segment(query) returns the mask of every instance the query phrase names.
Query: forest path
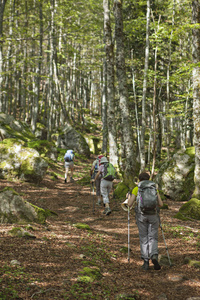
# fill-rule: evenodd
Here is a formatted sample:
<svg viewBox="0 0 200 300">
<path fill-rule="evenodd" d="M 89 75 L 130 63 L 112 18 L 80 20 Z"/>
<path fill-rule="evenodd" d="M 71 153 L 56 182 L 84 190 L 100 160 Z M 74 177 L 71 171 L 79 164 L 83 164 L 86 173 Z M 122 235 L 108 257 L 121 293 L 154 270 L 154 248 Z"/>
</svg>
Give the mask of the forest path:
<svg viewBox="0 0 200 300">
<path fill-rule="evenodd" d="M 24 274 L 29 274 L 29 280 L 25 277 L 16 279 L 12 283 L 18 293 L 19 298 L 12 298 L 11 292 L 7 287 L 8 283 L 2 268 L 1 273 L 3 284 L 0 291 L 6 292 L 6 298 L 1 299 L 43 299 L 47 300 L 56 299 L 107 299 L 112 300 L 121 294 L 126 295 L 138 295 L 135 299 L 154 299 L 183 300 L 200 295 L 200 269 L 183 264 L 186 255 L 200 261 L 200 242 L 199 238 L 200 226 L 199 222 L 185 222 L 172 218 L 182 204 L 167 200 L 170 210 L 162 210 L 160 214 L 166 241 L 174 266 L 170 267 L 163 265 L 161 271 L 155 271 L 151 263 L 149 272 L 145 272 L 141 270 L 142 261 L 140 257 L 139 237 L 133 211 L 130 214 L 130 263 L 128 259 L 127 249 L 128 243 L 128 213 L 121 208 L 121 201 L 113 198 L 110 203 L 112 213 L 108 216 L 101 214 L 105 208 L 96 206 L 96 197 L 94 197 L 95 207 L 93 211 L 93 198 L 92 187 L 86 180 L 84 185 L 80 185 L 78 175 L 83 166 L 77 166 L 75 172 L 77 176 L 75 182 L 65 184 L 63 176 L 64 171 L 59 164 L 57 171 L 60 175 L 56 181 L 52 180 L 49 172 L 38 186 L 28 183 L 10 182 L 2 180 L 0 184 L 1 189 L 6 186 L 11 186 L 18 192 L 23 194 L 25 199 L 40 207 L 47 208 L 57 213 L 57 216 L 49 217 L 46 225 L 33 224 L 35 239 L 23 239 L 9 236 L 8 232 L 14 225 L 1 225 L 1 265 L 9 265 L 11 260 L 15 259 L 19 261 L 24 270 Z M 104 277 L 92 283 L 81 283 L 77 280 L 86 265 L 92 268 L 98 267 Z M 159 253 L 166 256 L 166 249 L 160 229 L 159 232 Z M 90 230 L 76 228 L 77 223 L 89 224 Z M 89 159 L 88 164 L 93 162 Z"/>
</svg>

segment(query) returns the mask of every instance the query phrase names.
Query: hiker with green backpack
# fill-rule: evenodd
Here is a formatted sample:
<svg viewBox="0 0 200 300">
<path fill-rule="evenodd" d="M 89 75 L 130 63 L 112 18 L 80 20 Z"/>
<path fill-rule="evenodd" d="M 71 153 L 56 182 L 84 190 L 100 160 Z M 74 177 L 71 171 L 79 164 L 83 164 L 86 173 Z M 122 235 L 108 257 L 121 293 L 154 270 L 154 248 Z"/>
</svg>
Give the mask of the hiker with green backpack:
<svg viewBox="0 0 200 300">
<path fill-rule="evenodd" d="M 138 227 L 139 233 L 141 256 L 144 262 L 141 268 L 145 271 L 149 269 L 149 260 L 151 259 L 155 270 L 160 270 L 161 268 L 158 261 L 158 235 L 159 221 L 159 217 L 158 213 L 159 207 L 164 206 L 160 196 L 158 191 L 157 191 L 155 183 L 149 180 L 150 177 L 149 174 L 144 172 L 139 175 L 139 181 L 138 185 L 132 190 L 132 194 L 127 194 L 128 202 L 127 204 L 130 209 L 135 202 L 136 223 Z"/>
<path fill-rule="evenodd" d="M 96 159 L 94 161 L 91 168 L 90 173 L 91 178 L 91 182 L 93 182 L 92 178 L 93 179 L 94 179 L 99 170 L 100 162 L 101 158 L 105 156 L 103 155 L 98 155 Z M 99 176 L 95 181 L 96 190 L 97 204 L 97 205 L 101 205 L 101 194 L 100 190 L 101 176 Z"/>
<path fill-rule="evenodd" d="M 108 215 L 112 212 L 111 211 L 109 204 L 109 194 L 112 189 L 113 183 L 113 181 L 116 177 L 116 171 L 114 167 L 111 163 L 109 163 L 106 157 L 102 157 L 100 160 L 100 164 L 99 169 L 94 179 L 94 183 L 101 175 L 101 181 L 100 186 L 101 194 L 103 198 L 103 202 L 105 207 L 105 209 L 103 212 L 103 214 Z"/>
</svg>

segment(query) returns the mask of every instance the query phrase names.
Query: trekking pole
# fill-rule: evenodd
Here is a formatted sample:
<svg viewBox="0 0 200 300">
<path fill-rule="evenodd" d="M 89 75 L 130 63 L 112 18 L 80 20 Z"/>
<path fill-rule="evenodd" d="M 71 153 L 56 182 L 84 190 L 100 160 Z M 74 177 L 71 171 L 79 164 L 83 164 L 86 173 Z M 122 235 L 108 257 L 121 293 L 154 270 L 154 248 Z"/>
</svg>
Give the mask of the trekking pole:
<svg viewBox="0 0 200 300">
<path fill-rule="evenodd" d="M 130 264 L 130 209 L 128 205 L 128 261 Z"/>
<path fill-rule="evenodd" d="M 94 182 L 92 182 L 92 189 L 93 197 L 92 195 L 93 203 L 93 215 L 95 212 L 94 199 Z"/>
<path fill-rule="evenodd" d="M 170 267 L 172 266 L 172 265 L 169 254 L 167 245 L 165 240 L 164 233 L 160 219 L 160 217 L 158 213 L 159 223 L 161 230 L 164 242 L 166 249 L 167 254 Z"/>
</svg>

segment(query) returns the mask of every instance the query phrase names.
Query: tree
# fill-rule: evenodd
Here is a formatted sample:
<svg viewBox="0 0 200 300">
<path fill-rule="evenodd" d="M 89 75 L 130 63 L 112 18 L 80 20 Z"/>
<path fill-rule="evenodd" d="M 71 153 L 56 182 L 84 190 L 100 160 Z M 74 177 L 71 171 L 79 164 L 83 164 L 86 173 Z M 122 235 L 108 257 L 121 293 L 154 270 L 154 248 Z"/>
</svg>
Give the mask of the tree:
<svg viewBox="0 0 200 300">
<path fill-rule="evenodd" d="M 194 197 L 200 199 L 200 4 L 199 0 L 194 0 L 192 3 L 192 17 L 194 26 L 193 29 L 193 37 L 192 41 L 193 47 L 193 61 L 194 65 L 193 70 L 193 109 L 194 129 L 194 135 L 195 157 L 195 170 L 194 174 L 195 190 L 193 196 Z"/>
<path fill-rule="evenodd" d="M 107 91 L 107 117 L 108 133 L 109 149 L 109 153 L 110 161 L 113 165 L 117 167 L 118 165 L 118 155 L 116 127 L 115 114 L 115 106 L 114 99 L 115 101 L 114 95 L 115 97 L 114 89 L 115 91 L 114 83 L 115 79 L 114 72 L 114 49 L 113 51 L 114 46 L 112 38 L 111 26 L 110 17 L 110 1 L 108 0 L 103 0 L 104 14 L 104 37 L 105 41 L 106 63 L 106 73 L 107 85 L 106 83 Z"/>
<path fill-rule="evenodd" d="M 136 161 L 135 156 L 136 156 L 134 143 L 133 140 L 133 134 L 131 124 L 129 117 L 130 113 L 129 111 L 128 100 L 129 100 L 127 83 L 126 70 L 125 60 L 124 43 L 123 20 L 122 8 L 123 4 L 123 0 L 115 0 L 114 3 L 115 28 L 115 32 L 116 44 L 117 47 L 116 52 L 116 65 L 118 82 L 119 96 L 119 104 L 121 112 L 122 130 L 123 140 L 126 158 L 125 170 L 124 177 L 124 181 L 132 186 L 133 179 L 136 173 Z"/>
<path fill-rule="evenodd" d="M 4 11 L 6 3 L 7 0 L 0 0 L 0 111 L 2 111 L 2 105 L 3 107 L 2 98 L 2 83 L 3 79 L 2 75 L 3 67 L 3 47 L 2 45 L 3 41 L 3 19 Z"/>
<path fill-rule="evenodd" d="M 145 140 L 146 120 L 146 103 L 147 83 L 147 77 L 149 62 L 149 41 L 150 21 L 150 0 L 147 0 L 147 4 L 146 23 L 146 38 L 145 57 L 144 73 L 143 86 L 142 105 L 142 119 L 141 138 L 141 151 L 140 155 L 141 165 L 140 167 L 142 172 L 145 168 Z"/>
</svg>

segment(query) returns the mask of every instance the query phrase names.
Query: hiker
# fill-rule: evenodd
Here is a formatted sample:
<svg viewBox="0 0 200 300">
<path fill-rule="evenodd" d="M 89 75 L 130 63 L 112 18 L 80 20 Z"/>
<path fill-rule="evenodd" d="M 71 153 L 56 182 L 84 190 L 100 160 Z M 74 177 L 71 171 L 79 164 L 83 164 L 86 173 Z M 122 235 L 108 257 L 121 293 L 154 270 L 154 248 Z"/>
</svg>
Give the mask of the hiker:
<svg viewBox="0 0 200 300">
<path fill-rule="evenodd" d="M 111 174 L 112 178 L 111 179 L 105 178 L 103 177 L 105 176 L 106 164 L 108 165 L 108 164 L 112 166 L 108 161 L 106 157 L 102 157 L 100 161 L 100 164 L 99 169 L 93 181 L 96 181 L 101 175 L 101 179 L 100 188 L 101 194 L 103 198 L 103 202 L 105 207 L 105 209 L 103 212 L 103 214 L 108 215 L 112 212 L 111 211 L 109 204 L 109 194 L 112 189 L 114 177 Z"/>
<path fill-rule="evenodd" d="M 143 200 L 142 197 L 143 196 L 142 187 L 150 185 L 156 185 L 151 181 L 149 181 L 150 175 L 144 172 L 139 175 L 139 181 L 138 185 L 132 190 L 132 194 L 127 194 L 128 202 L 128 206 L 131 208 L 135 202 L 136 221 L 137 227 L 138 225 L 141 253 L 141 257 L 144 261 L 142 268 L 144 270 L 149 270 L 149 261 L 151 258 L 155 270 L 160 270 L 161 268 L 158 261 L 158 236 L 159 220 L 158 211 L 159 207 L 163 206 L 163 203 L 159 194 L 155 186 L 155 204 L 153 209 L 149 208 L 145 211 L 144 205 L 141 204 Z M 154 198 L 150 196 L 154 192 L 149 192 L 148 196 L 149 200 Z"/>
<path fill-rule="evenodd" d="M 65 174 L 65 183 L 69 182 L 68 181 L 68 173 L 70 168 L 71 173 L 70 182 L 73 182 L 74 180 L 73 178 L 74 164 L 75 157 L 74 152 L 73 150 L 67 150 L 64 157 Z"/>
<path fill-rule="evenodd" d="M 94 161 L 91 168 L 90 173 L 91 179 L 94 179 L 99 169 L 100 163 L 100 159 L 105 156 L 103 155 L 99 155 Z M 96 192 L 97 201 L 97 205 L 101 205 L 101 198 L 100 187 L 101 179 L 101 175 L 99 175 L 99 177 L 95 180 Z"/>
</svg>

